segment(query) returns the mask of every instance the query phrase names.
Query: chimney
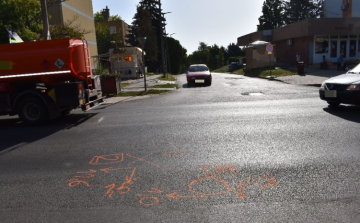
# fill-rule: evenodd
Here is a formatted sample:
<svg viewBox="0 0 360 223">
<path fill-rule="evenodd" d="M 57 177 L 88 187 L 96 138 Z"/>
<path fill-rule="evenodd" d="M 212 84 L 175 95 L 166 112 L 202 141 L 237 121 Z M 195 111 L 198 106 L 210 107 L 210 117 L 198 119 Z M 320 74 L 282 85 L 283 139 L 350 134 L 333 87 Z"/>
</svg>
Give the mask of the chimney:
<svg viewBox="0 0 360 223">
<path fill-rule="evenodd" d="M 102 14 L 104 22 L 110 21 L 109 20 L 110 15 L 109 10 L 107 5 L 105 9 L 103 9 Z"/>
</svg>

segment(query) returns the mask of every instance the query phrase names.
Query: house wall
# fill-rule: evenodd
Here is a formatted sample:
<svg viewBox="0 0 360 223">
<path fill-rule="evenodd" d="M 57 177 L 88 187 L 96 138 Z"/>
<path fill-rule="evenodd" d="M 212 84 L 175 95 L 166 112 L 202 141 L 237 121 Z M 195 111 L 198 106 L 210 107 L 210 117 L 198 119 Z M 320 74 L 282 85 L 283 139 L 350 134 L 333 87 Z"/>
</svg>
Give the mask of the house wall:
<svg viewBox="0 0 360 223">
<path fill-rule="evenodd" d="M 120 41 L 119 42 L 118 47 L 125 47 L 130 46 L 130 45 L 126 43 L 126 35 L 130 33 L 128 31 L 129 27 L 128 24 L 123 21 L 106 21 L 108 22 L 104 22 L 101 24 L 105 24 L 109 26 L 110 27 L 115 27 L 117 28 L 113 31 L 116 31 L 117 35 L 116 34 L 116 39 Z"/>
<path fill-rule="evenodd" d="M 296 63 L 296 54 L 299 53 L 301 61 L 304 61 L 305 65 L 308 65 L 310 62 L 309 55 L 310 51 L 309 53 L 310 38 L 308 37 L 303 37 L 299 38 L 293 38 L 291 42 L 293 43 L 289 44 L 288 40 L 284 40 L 274 41 L 273 44 L 275 45 L 276 57 L 276 63 L 281 64 L 291 65 L 295 65 Z"/>
<path fill-rule="evenodd" d="M 90 53 L 91 57 L 98 54 L 97 49 L 95 27 L 93 13 L 92 0 L 69 0 L 65 2 L 63 2 L 59 5 L 56 5 L 50 8 L 48 12 L 51 17 L 49 23 L 53 25 L 58 24 L 68 23 L 72 21 L 72 26 L 77 27 L 82 30 L 90 33 L 84 34 L 84 38 L 88 41 Z"/>
<path fill-rule="evenodd" d="M 324 10 L 325 18 L 343 18 L 360 17 L 360 9 L 359 4 L 360 6 L 360 0 L 328 0 L 324 1 Z"/>
</svg>

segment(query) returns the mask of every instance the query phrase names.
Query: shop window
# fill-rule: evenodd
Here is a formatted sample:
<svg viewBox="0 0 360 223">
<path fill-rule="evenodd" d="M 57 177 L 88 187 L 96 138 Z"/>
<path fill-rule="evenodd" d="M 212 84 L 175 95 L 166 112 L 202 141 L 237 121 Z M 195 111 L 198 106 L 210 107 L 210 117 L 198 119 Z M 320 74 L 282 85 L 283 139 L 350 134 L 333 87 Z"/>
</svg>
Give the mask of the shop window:
<svg viewBox="0 0 360 223">
<path fill-rule="evenodd" d="M 327 36 L 318 36 L 317 38 L 316 36 L 315 43 L 315 53 L 317 54 L 321 54 L 328 53 L 328 49 L 329 45 L 328 38 Z"/>
<path fill-rule="evenodd" d="M 330 45 L 330 58 L 337 58 L 337 42 L 339 41 L 335 40 L 331 40 Z"/>
<path fill-rule="evenodd" d="M 356 40 L 350 40 L 349 56 L 350 57 L 356 57 Z"/>
<path fill-rule="evenodd" d="M 347 40 L 343 40 L 341 41 L 340 42 L 340 55 L 342 55 L 345 59 L 347 56 Z"/>
<path fill-rule="evenodd" d="M 340 39 L 347 39 L 348 37 L 348 35 L 340 35 Z"/>
<path fill-rule="evenodd" d="M 356 39 L 357 37 L 357 35 L 349 35 L 350 38 Z"/>
<path fill-rule="evenodd" d="M 331 38 L 329 39 L 338 39 L 338 35 L 333 35 L 329 37 Z"/>
<path fill-rule="evenodd" d="M 130 61 L 132 61 L 132 57 L 130 56 L 128 57 L 124 57 L 124 61 L 132 62 Z"/>
</svg>

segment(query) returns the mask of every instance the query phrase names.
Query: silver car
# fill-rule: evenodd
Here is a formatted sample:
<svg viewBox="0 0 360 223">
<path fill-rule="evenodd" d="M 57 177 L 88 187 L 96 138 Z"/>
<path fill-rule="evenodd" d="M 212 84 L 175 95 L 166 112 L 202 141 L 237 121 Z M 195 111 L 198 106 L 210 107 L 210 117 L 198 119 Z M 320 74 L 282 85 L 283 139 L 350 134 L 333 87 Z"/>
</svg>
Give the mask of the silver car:
<svg viewBox="0 0 360 223">
<path fill-rule="evenodd" d="M 350 70 L 345 74 L 340 75 L 329 79 L 323 82 L 319 90 L 320 98 L 323 100 L 327 101 L 330 106 L 338 107 L 341 103 L 343 104 L 347 104 L 360 105 L 360 63 L 354 69 Z"/>
</svg>

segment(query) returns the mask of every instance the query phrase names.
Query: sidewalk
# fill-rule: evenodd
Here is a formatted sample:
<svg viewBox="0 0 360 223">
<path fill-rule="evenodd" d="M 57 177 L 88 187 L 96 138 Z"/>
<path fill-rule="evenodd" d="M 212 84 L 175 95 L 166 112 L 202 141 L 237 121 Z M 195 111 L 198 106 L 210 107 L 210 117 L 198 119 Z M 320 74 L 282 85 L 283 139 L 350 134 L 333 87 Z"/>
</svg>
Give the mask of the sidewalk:
<svg viewBox="0 0 360 223">
<path fill-rule="evenodd" d="M 124 92 L 133 91 L 145 91 L 144 80 L 144 78 L 139 78 L 141 79 L 126 80 L 122 80 L 122 83 L 127 83 L 131 84 L 127 87 L 122 88 L 121 91 L 126 91 Z M 153 76 L 149 76 L 151 77 L 146 76 L 146 82 L 147 90 L 176 90 L 176 88 L 151 88 L 152 86 L 170 83 L 174 83 L 175 85 L 175 82 L 167 81 L 160 81 L 156 79 L 162 76 L 160 75 L 155 75 Z"/>
<path fill-rule="evenodd" d="M 343 70 L 339 71 L 335 69 L 321 69 L 317 67 L 304 67 L 304 74 L 300 75 L 294 75 L 290 76 L 278 77 L 272 80 L 274 80 L 281 81 L 285 83 L 297 85 L 303 85 L 320 87 L 323 81 L 324 81 L 332 77 L 340 75 L 345 73 L 347 72 Z M 287 69 L 293 69 L 291 70 L 297 71 L 297 67 L 290 67 Z M 271 77 L 267 77 L 268 80 Z"/>
<path fill-rule="evenodd" d="M 142 92 L 140 91 L 145 91 L 144 80 L 144 78 L 139 78 L 141 79 L 136 79 L 122 80 L 121 83 L 129 83 L 130 85 L 121 89 L 122 92 L 126 92 L 137 91 Z M 146 76 L 146 82 L 147 90 L 167 90 L 169 91 L 176 90 L 176 88 L 151 88 L 151 86 L 160 85 L 169 83 L 174 84 L 177 82 L 171 81 L 160 81 L 156 78 L 161 77 L 161 75 L 155 75 L 153 76 Z M 135 100 L 148 98 L 153 96 L 155 95 L 145 95 L 143 96 L 138 96 L 118 97 L 114 97 L 106 98 L 106 102 L 103 103 L 103 105 L 119 103 L 120 102 L 130 101 Z"/>
</svg>

